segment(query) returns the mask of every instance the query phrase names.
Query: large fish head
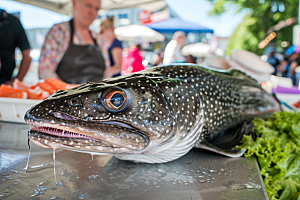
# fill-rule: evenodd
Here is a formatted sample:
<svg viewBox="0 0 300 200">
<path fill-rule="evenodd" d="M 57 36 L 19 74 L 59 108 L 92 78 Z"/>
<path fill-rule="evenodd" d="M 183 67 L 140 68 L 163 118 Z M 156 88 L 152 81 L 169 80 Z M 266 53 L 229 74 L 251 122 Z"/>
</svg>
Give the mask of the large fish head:
<svg viewBox="0 0 300 200">
<path fill-rule="evenodd" d="M 123 77 L 111 79 L 96 83 L 87 83 L 72 89 L 57 92 L 39 104 L 28 110 L 25 116 L 26 123 L 33 126 L 29 132 L 29 139 L 38 145 L 47 148 L 63 148 L 81 152 L 95 153 L 144 153 L 155 152 L 156 146 L 162 144 L 166 146 L 174 141 L 177 129 L 175 118 L 168 102 L 168 98 L 153 80 L 141 74 L 134 74 Z"/>
</svg>

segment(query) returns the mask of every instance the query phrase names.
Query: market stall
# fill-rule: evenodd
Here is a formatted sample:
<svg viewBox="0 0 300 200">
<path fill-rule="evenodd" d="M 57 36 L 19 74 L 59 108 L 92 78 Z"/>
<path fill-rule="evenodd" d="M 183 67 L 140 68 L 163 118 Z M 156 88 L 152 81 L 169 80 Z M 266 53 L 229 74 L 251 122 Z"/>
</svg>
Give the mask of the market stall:
<svg viewBox="0 0 300 200">
<path fill-rule="evenodd" d="M 164 33 L 173 33 L 180 30 L 186 33 L 213 33 L 213 30 L 198 24 L 191 22 L 185 21 L 181 19 L 177 18 L 170 18 L 162 21 L 145 24 L 147 26 L 159 32 Z"/>
</svg>

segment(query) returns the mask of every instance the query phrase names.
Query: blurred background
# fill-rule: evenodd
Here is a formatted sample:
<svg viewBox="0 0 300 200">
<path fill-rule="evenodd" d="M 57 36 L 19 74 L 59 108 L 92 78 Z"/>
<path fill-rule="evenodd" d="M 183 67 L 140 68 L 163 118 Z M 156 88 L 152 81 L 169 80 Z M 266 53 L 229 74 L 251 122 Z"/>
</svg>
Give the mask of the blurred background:
<svg viewBox="0 0 300 200">
<path fill-rule="evenodd" d="M 236 0 L 231 1 L 217 0 L 193 0 L 185 1 L 177 0 L 139 1 L 131 0 L 127 1 L 121 0 L 114 1 L 110 0 L 102 0 L 102 8 L 98 13 L 98 17 L 91 26 L 90 30 L 99 31 L 100 22 L 108 17 L 114 17 L 117 38 L 123 42 L 124 54 L 131 45 L 138 44 L 142 46 L 143 63 L 144 67 L 152 67 L 154 54 L 161 56 L 166 46 L 171 39 L 174 32 L 180 30 L 186 33 L 185 47 L 189 46 L 189 48 L 182 48 L 182 54 L 186 56 L 191 55 L 196 63 L 200 64 L 204 62 L 206 58 L 213 56 L 229 56 L 233 49 L 243 49 L 257 54 L 264 61 L 268 61 L 270 51 L 274 52 L 279 63 L 285 60 L 289 55 L 285 53 L 289 47 L 293 49 L 300 44 L 300 34 L 298 22 L 298 1 L 292 0 L 250 0 L 246 1 Z M 1 0 L 0 7 L 19 18 L 24 27 L 32 49 L 30 54 L 33 60 L 29 71 L 24 80 L 25 83 L 34 83 L 38 81 L 37 72 L 37 67 L 41 48 L 48 30 L 54 24 L 69 20 L 71 16 L 71 0 Z M 141 27 L 148 27 L 155 31 L 154 35 L 144 36 L 149 31 L 140 30 Z M 16 51 L 17 71 L 21 56 L 20 51 Z M 132 34 L 141 31 L 141 35 L 125 35 L 126 27 Z M 284 71 L 278 71 L 277 76 L 285 76 Z M 129 25 L 142 25 L 134 27 Z"/>
</svg>

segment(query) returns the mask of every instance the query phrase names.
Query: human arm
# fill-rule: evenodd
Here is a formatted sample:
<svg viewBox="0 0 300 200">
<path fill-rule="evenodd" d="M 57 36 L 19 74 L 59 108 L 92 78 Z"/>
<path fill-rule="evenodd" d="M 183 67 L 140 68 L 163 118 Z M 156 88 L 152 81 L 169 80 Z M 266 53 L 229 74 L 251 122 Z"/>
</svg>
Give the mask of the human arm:
<svg viewBox="0 0 300 200">
<path fill-rule="evenodd" d="M 20 64 L 19 71 L 16 78 L 21 81 L 23 81 L 23 79 L 27 73 L 29 69 L 31 62 L 30 49 L 26 49 L 28 50 L 23 50 L 22 53 L 22 60 Z"/>
<path fill-rule="evenodd" d="M 20 80 L 21 81 L 23 81 L 23 79 L 27 73 L 31 63 L 30 49 L 30 45 L 24 29 L 20 21 L 16 19 L 14 23 L 16 27 L 17 31 L 16 40 L 17 47 L 19 47 L 22 53 L 22 59 L 20 64 L 18 73 L 16 78 Z M 13 82 L 13 80 L 11 80 L 4 83 L 11 85 Z"/>
<path fill-rule="evenodd" d="M 69 24 L 63 23 L 65 24 L 57 24 L 52 27 L 48 32 L 45 38 L 43 46 L 42 46 L 38 69 L 38 74 L 40 79 L 44 79 L 48 77 L 51 78 L 59 78 L 56 72 L 57 67 L 63 56 L 68 46 L 70 38 L 69 35 L 69 27 L 65 27 Z"/>
<path fill-rule="evenodd" d="M 26 49 L 28 50 L 23 50 L 22 53 L 23 58 L 22 58 L 19 69 L 18 73 L 16 77 L 16 79 L 21 80 L 19 81 L 23 81 L 24 78 L 27 73 L 30 66 L 31 61 L 30 50 L 31 49 Z M 4 83 L 7 85 L 12 85 L 14 81 L 14 79 L 10 80 Z"/>
<path fill-rule="evenodd" d="M 290 65 L 289 70 L 290 70 L 293 77 L 295 77 L 295 69 L 298 65 L 297 61 L 293 61 Z"/>
<path fill-rule="evenodd" d="M 164 52 L 164 56 L 163 63 L 164 65 L 171 64 L 173 61 L 174 63 L 174 56 L 177 44 L 178 43 L 174 40 L 171 40 L 167 45 Z"/>
<path fill-rule="evenodd" d="M 110 75 L 110 71 L 109 67 L 110 69 L 109 63 L 106 59 L 105 62 L 105 69 L 103 77 L 103 80 L 111 77 Z"/>
</svg>

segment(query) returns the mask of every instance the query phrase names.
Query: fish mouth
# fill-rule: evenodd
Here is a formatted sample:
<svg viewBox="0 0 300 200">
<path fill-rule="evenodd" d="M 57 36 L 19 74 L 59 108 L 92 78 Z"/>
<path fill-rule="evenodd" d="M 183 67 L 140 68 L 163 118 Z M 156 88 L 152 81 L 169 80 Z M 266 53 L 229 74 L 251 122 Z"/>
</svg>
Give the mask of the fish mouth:
<svg viewBox="0 0 300 200">
<path fill-rule="evenodd" d="M 30 140 L 39 146 L 46 148 L 54 148 L 52 149 L 62 148 L 77 151 L 97 154 L 106 153 L 133 153 L 140 152 L 148 146 L 149 140 L 146 136 L 130 125 L 123 122 L 115 121 L 102 121 L 92 122 L 85 120 L 73 118 L 63 113 L 55 112 L 53 115 L 52 120 L 45 120 L 37 119 L 28 113 L 25 116 L 25 122 L 33 127 L 28 131 L 28 136 Z"/>
</svg>

